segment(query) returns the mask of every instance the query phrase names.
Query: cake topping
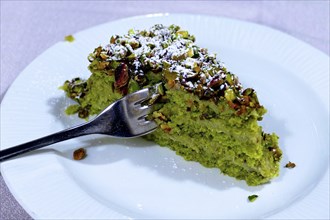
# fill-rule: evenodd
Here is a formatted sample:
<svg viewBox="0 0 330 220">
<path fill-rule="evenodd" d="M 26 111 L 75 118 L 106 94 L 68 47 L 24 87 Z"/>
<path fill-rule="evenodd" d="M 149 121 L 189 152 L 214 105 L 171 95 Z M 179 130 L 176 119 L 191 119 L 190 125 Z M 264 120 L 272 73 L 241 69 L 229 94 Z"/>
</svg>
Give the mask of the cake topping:
<svg viewBox="0 0 330 220">
<path fill-rule="evenodd" d="M 115 82 L 114 86 L 117 88 L 121 88 L 127 85 L 129 80 L 128 67 L 125 63 L 121 63 L 115 70 Z"/>
<path fill-rule="evenodd" d="M 229 106 L 236 110 L 240 114 L 244 113 L 247 107 L 259 108 L 259 103 L 253 91 L 246 95 L 237 77 L 233 74 L 227 71 L 223 64 L 216 59 L 216 55 L 208 52 L 207 50 L 196 45 L 194 36 L 174 25 L 167 27 L 159 24 L 154 26 L 147 30 L 129 30 L 128 34 L 122 36 L 116 35 L 112 36 L 110 40 L 110 44 L 103 48 L 97 47 L 89 57 L 91 63 L 90 68 L 103 70 L 109 75 L 115 75 L 115 86 L 123 95 L 127 94 L 129 82 L 132 78 L 141 87 L 155 83 L 162 82 L 170 88 L 176 86 L 189 92 L 193 93 L 203 99 L 212 99 L 216 101 L 220 98 L 224 98 L 229 101 Z"/>
</svg>

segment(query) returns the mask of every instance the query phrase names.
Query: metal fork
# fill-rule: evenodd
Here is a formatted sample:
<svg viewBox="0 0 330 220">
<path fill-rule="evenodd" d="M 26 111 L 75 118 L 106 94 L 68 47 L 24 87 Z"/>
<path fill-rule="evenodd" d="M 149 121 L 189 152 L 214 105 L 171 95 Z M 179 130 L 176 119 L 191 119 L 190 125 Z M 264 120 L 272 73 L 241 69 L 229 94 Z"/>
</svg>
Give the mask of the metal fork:
<svg viewBox="0 0 330 220">
<path fill-rule="evenodd" d="M 102 111 L 98 116 L 89 122 L 49 135 L 23 144 L 0 151 L 0 162 L 2 162 L 13 157 L 62 141 L 81 136 L 92 134 L 104 134 L 120 138 L 130 138 L 144 135 L 153 131 L 157 128 L 156 122 L 146 120 L 146 115 L 150 113 L 153 106 L 141 104 L 155 95 L 155 87 L 150 87 L 130 94 L 115 102 Z"/>
</svg>

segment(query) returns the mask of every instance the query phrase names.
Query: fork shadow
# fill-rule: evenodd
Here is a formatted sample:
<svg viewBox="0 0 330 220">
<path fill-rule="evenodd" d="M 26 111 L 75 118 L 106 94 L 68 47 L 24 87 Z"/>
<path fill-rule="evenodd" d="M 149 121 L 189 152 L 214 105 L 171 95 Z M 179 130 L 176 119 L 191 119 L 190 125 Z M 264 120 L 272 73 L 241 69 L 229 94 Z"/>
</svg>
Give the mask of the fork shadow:
<svg viewBox="0 0 330 220">
<path fill-rule="evenodd" d="M 38 150 L 39 153 L 48 152 L 52 152 L 67 160 L 72 160 L 73 151 L 79 148 L 84 148 L 87 152 L 87 157 L 83 160 L 75 162 L 87 165 L 101 165 L 114 163 L 123 160 L 128 160 L 133 164 L 137 166 L 146 168 L 156 172 L 161 175 L 179 181 L 184 181 L 188 180 L 214 188 L 218 190 L 224 190 L 229 188 L 236 187 L 252 192 L 258 192 L 268 184 L 252 187 L 247 185 L 245 181 L 239 181 L 231 177 L 221 174 L 219 169 L 213 168 L 206 168 L 196 162 L 188 161 L 175 154 L 175 152 L 165 147 L 159 147 L 154 143 L 143 138 L 121 139 L 117 139 L 102 135 L 92 135 L 88 136 L 76 138 L 79 140 L 79 147 L 76 141 L 74 145 L 64 142 L 57 144 L 56 148 Z M 63 124 L 64 128 L 70 127 L 85 122 L 85 121 L 74 116 L 67 116 L 64 112 L 65 108 L 73 103 L 64 96 L 59 98 L 53 98 L 49 100 L 50 112 L 53 116 Z M 267 118 L 279 128 L 284 123 L 274 118 Z M 283 177 L 283 172 L 281 175 L 272 181 L 280 181 Z M 282 138 L 289 133 L 284 131 L 280 138 Z M 284 140 L 280 140 L 281 145 Z M 285 158 L 281 162 L 286 161 Z M 276 130 L 283 130 L 278 128 Z"/>
</svg>

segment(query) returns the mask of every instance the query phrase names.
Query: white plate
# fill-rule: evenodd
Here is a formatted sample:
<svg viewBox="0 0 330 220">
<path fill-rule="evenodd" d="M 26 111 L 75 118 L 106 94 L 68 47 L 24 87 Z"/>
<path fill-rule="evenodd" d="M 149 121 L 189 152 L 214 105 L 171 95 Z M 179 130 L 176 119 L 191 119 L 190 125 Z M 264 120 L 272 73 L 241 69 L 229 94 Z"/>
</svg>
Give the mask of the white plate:
<svg viewBox="0 0 330 220">
<path fill-rule="evenodd" d="M 329 80 L 329 57 L 306 44 L 278 31 L 255 24 L 223 18 L 199 15 L 161 14 L 129 18 L 108 23 L 75 34 L 76 41 L 72 43 L 60 42 L 47 50 L 29 65 L 19 76 L 8 91 L 1 105 L 1 145 L 2 149 L 31 140 L 82 122 L 75 117 L 69 117 L 63 114 L 64 109 L 70 102 L 58 88 L 65 80 L 78 76 L 89 77 L 87 56 L 97 46 L 106 44 L 112 34 L 124 34 L 131 28 L 147 28 L 157 23 L 170 24 L 175 23 L 195 34 L 198 44 L 218 54 L 230 70 L 239 76 L 244 86 L 256 88 L 261 101 L 269 111 L 262 124 L 267 132 L 276 132 L 280 137 L 280 145 L 284 153 L 282 167 L 289 161 L 295 162 L 298 166 L 292 170 L 281 168 L 280 176 L 269 184 L 256 187 L 248 187 L 244 182 L 219 174 L 219 170 L 205 168 L 196 163 L 185 161 L 167 148 L 162 148 L 141 139 L 117 140 L 102 136 L 89 136 L 57 144 L 30 154 L 1 164 L 1 170 L 7 184 L 14 195 L 31 216 L 37 219 L 67 219 L 172 218 L 197 219 L 218 218 L 252 219 L 259 218 L 329 218 Z M 88 157 L 84 160 L 78 162 L 71 159 L 72 152 L 79 147 L 87 147 Z M 252 194 L 258 194 L 259 198 L 253 203 L 247 202 L 247 197 Z"/>
</svg>

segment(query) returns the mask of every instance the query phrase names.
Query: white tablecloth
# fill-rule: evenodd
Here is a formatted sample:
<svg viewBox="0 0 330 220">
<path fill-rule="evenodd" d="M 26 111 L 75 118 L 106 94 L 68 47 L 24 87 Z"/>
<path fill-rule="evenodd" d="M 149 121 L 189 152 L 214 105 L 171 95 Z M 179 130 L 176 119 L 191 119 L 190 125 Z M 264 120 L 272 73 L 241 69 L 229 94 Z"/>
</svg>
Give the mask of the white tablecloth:
<svg viewBox="0 0 330 220">
<path fill-rule="evenodd" d="M 11 84 L 22 70 L 34 59 L 45 50 L 57 42 L 62 41 L 64 36 L 93 26 L 102 23 L 125 17 L 162 12 L 204 14 L 230 17 L 266 25 L 282 31 L 308 43 L 329 55 L 329 0 L 311 1 L 303 1 L 115 1 L 111 2 L 99 1 L 41 1 L 37 2 L 31 1 L 1 1 L 1 100 Z M 0 174 L 0 219 L 27 219 L 31 218 L 12 196 Z"/>
</svg>

